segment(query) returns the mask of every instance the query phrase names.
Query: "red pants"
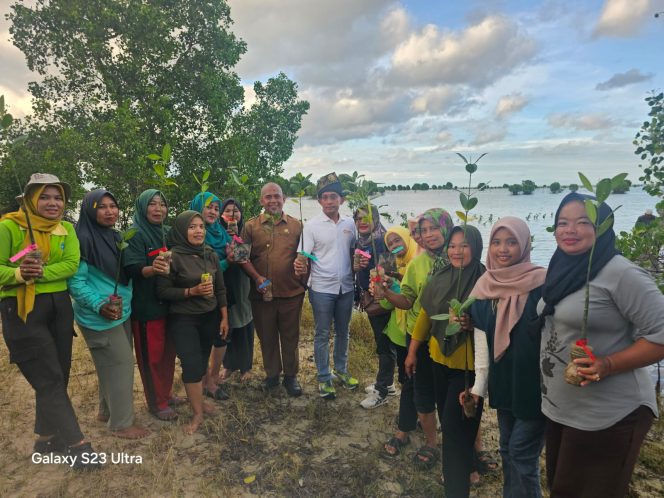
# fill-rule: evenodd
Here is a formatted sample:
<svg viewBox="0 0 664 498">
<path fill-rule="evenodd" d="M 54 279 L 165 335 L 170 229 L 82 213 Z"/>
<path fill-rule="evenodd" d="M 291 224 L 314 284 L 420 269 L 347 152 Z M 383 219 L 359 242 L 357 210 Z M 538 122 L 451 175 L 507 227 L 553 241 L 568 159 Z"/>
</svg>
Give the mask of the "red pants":
<svg viewBox="0 0 664 498">
<path fill-rule="evenodd" d="M 144 322 L 132 320 L 132 326 L 137 362 L 140 373 L 149 410 L 154 413 L 168 407 L 168 403 L 172 396 L 172 390 L 175 366 L 175 347 L 171 340 L 166 337 L 166 318 Z"/>
</svg>

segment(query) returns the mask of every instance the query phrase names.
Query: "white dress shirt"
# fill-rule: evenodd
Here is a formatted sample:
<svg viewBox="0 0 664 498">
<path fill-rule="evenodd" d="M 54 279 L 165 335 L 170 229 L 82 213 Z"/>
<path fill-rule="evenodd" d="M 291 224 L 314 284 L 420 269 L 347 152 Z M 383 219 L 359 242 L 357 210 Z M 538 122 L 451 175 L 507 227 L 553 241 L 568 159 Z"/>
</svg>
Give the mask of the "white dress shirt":
<svg viewBox="0 0 664 498">
<path fill-rule="evenodd" d="M 309 282 L 309 287 L 316 292 L 336 294 L 349 292 L 353 290 L 353 277 L 351 253 L 356 241 L 355 226 L 352 218 L 340 215 L 336 223 L 324 213 L 306 222 L 303 232 L 304 251 L 316 256 L 317 261 L 311 261 L 311 272 Z"/>
</svg>

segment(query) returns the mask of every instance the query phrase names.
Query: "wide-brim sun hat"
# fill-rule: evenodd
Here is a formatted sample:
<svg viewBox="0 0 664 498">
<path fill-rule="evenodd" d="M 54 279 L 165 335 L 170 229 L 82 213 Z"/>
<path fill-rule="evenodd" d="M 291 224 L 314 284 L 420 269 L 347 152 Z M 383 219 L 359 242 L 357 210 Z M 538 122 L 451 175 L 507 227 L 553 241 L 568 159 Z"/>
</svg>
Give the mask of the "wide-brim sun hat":
<svg viewBox="0 0 664 498">
<path fill-rule="evenodd" d="M 33 173 L 30 178 L 24 189 L 23 196 L 29 197 L 30 192 L 34 189 L 44 185 L 59 185 L 63 190 L 65 197 L 65 201 L 69 201 L 71 198 L 72 188 L 68 183 L 60 181 L 58 177 L 55 175 L 47 173 Z"/>
</svg>

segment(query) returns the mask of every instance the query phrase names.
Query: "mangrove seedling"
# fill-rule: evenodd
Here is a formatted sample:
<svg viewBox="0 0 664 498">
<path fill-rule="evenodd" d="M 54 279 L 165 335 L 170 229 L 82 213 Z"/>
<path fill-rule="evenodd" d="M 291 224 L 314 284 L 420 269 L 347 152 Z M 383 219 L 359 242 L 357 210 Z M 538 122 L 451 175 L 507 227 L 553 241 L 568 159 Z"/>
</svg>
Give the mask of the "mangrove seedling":
<svg viewBox="0 0 664 498">
<path fill-rule="evenodd" d="M 123 301 L 121 296 L 117 294 L 122 266 L 122 262 L 124 250 L 129 246 L 128 241 L 137 233 L 138 229 L 137 227 L 132 227 L 119 233 L 120 239 L 116 243 L 118 250 L 117 264 L 116 268 L 114 289 L 112 294 L 109 298 L 109 305 L 115 310 L 121 312 L 123 308 Z"/>
</svg>

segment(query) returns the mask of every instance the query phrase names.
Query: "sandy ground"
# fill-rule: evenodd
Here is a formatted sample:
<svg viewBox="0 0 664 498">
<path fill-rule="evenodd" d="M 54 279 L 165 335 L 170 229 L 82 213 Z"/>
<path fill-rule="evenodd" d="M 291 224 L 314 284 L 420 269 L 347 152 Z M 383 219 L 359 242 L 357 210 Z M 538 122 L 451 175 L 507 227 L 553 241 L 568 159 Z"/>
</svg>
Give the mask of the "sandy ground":
<svg viewBox="0 0 664 498">
<path fill-rule="evenodd" d="M 5 345 L 0 346 L 0 372 L 5 380 L 0 387 L 0 496 L 64 497 L 82 494 L 93 497 L 132 496 L 279 496 L 364 497 L 406 496 L 415 497 L 443 496 L 439 464 L 431 471 L 418 471 L 412 464 L 412 455 L 422 440 L 422 433 L 416 434 L 413 442 L 396 460 L 380 457 L 382 445 L 391 435 L 398 406 L 398 398 L 374 410 L 364 410 L 358 405 L 365 395 L 363 387 L 372 382 L 376 362 L 373 353 L 373 339 L 365 319 L 359 315 L 353 317 L 350 369 L 363 382 L 357 393 L 339 389 L 336 401 L 321 400 L 317 394 L 312 350 L 310 313 L 305 309 L 301 347 L 301 377 L 306 393 L 299 399 L 289 398 L 281 387 L 267 395 L 259 389 L 262 373 L 258 342 L 253 379 L 244 385 L 234 376 L 228 384 L 232 400 L 217 403 L 218 414 L 206 420 L 198 434 L 186 437 L 179 426 L 191 416 L 188 406 L 179 407 L 180 421 L 173 423 L 160 422 L 147 413 L 138 372 L 135 377 L 135 404 L 138 422 L 150 428 L 153 434 L 141 441 L 120 440 L 110 436 L 104 424 L 97 422 L 97 380 L 89 353 L 81 336 L 75 341 L 70 393 L 83 430 L 98 452 L 106 453 L 108 461 L 101 470 L 91 473 L 74 473 L 63 465 L 32 463 L 31 456 L 33 442 L 34 394 L 14 365 L 9 365 Z M 660 423 L 649 435 L 634 477 L 631 497 L 664 496 L 664 428 Z M 471 496 L 494 497 L 501 494 L 501 473 L 484 475 Z M 494 410 L 487 410 L 482 422 L 485 447 L 497 454 L 498 436 Z M 183 395 L 182 385 L 177 385 L 178 393 Z M 111 463 L 112 459 L 125 459 L 120 463 Z"/>
</svg>

